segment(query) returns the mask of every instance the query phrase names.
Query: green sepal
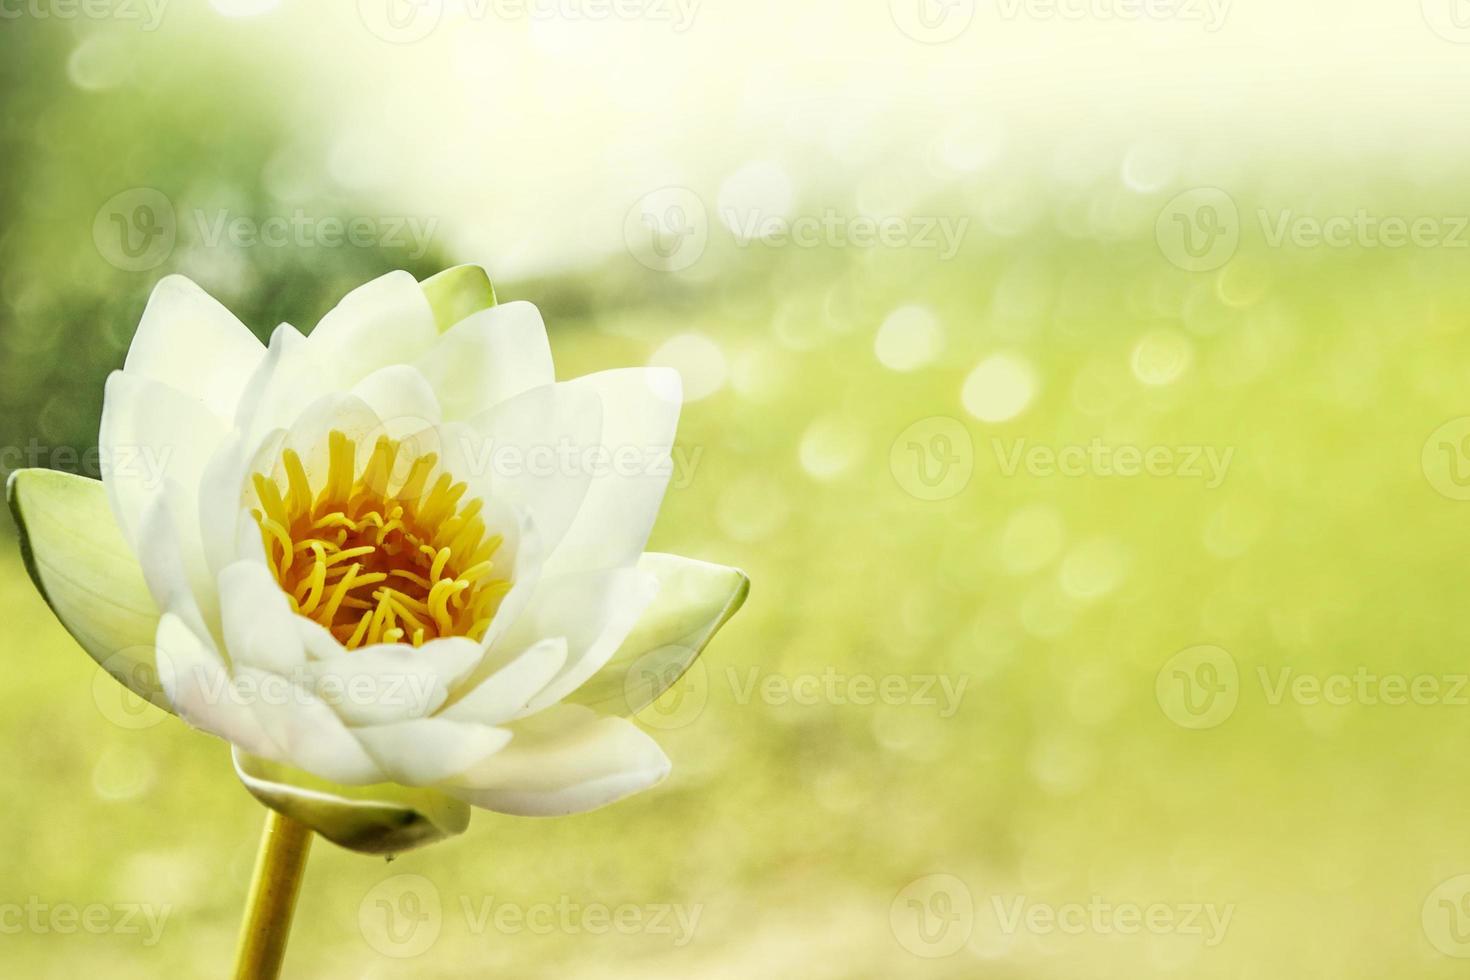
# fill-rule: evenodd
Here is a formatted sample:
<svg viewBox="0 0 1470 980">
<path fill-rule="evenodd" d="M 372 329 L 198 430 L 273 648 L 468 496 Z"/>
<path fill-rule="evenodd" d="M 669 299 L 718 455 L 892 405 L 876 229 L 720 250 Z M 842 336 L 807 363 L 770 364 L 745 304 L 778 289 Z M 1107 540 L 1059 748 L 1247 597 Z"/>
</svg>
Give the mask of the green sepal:
<svg viewBox="0 0 1470 980">
<path fill-rule="evenodd" d="M 484 268 L 474 265 L 461 265 L 442 271 L 420 283 L 433 311 L 438 329 L 441 333 L 470 315 L 495 306 L 497 301 L 493 286 Z"/>
<path fill-rule="evenodd" d="M 289 766 L 245 753 L 235 747 L 232 752 L 237 774 L 250 793 L 265 806 L 305 824 L 338 846 L 361 853 L 380 855 L 397 854 L 458 835 L 468 827 L 471 807 L 462 801 L 433 789 L 408 787 L 387 783 L 364 786 L 345 786 L 326 781 Z"/>
<path fill-rule="evenodd" d="M 637 567 L 654 575 L 660 581 L 658 594 L 608 664 L 566 700 L 619 716 L 633 715 L 652 703 L 687 671 L 717 632 L 741 607 L 749 594 L 750 578 L 737 569 L 667 554 L 644 553 Z"/>
<path fill-rule="evenodd" d="M 13 471 L 7 482 L 7 500 L 18 529 L 23 562 L 35 586 L 63 626 L 98 664 L 140 697 L 168 711 L 169 704 L 159 684 L 155 664 L 155 637 L 160 613 L 148 589 L 141 568 L 117 524 L 101 482 L 66 472 L 35 468 Z"/>
</svg>

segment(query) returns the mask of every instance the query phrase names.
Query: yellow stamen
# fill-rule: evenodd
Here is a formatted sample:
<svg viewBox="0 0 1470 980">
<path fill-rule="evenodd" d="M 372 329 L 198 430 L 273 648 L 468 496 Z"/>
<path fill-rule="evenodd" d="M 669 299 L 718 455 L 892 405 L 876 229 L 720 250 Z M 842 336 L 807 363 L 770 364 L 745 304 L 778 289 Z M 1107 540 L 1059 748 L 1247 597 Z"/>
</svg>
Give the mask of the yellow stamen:
<svg viewBox="0 0 1470 980">
<path fill-rule="evenodd" d="M 444 636 L 482 637 L 511 583 L 493 576 L 492 558 L 502 542 L 500 536 L 487 533 L 481 498 L 463 502 L 469 486 L 442 471 L 429 483 L 439 460 L 431 453 L 406 461 L 407 472 L 397 489 L 391 487 L 403 445 L 386 437 L 378 438 L 359 474 L 356 443 L 338 430 L 328 434 L 327 461 L 316 492 L 301 454 L 292 449 L 283 450 L 276 472 L 284 474 L 285 488 L 265 473 L 251 475 L 256 505 L 252 512 L 260 528 L 268 562 L 293 608 L 327 628 L 351 650 L 366 644 L 411 642 L 414 647 Z"/>
</svg>

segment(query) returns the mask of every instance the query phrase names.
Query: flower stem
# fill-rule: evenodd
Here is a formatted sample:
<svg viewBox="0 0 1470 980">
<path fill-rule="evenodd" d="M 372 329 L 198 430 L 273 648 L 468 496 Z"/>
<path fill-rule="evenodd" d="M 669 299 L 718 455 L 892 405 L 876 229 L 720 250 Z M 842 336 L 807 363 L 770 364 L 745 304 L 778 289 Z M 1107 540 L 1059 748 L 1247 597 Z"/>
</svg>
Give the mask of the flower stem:
<svg viewBox="0 0 1470 980">
<path fill-rule="evenodd" d="M 273 980 L 279 976 L 297 898 L 303 878 L 313 836 L 309 827 L 269 809 L 258 853 L 240 936 L 234 980 Z"/>
</svg>

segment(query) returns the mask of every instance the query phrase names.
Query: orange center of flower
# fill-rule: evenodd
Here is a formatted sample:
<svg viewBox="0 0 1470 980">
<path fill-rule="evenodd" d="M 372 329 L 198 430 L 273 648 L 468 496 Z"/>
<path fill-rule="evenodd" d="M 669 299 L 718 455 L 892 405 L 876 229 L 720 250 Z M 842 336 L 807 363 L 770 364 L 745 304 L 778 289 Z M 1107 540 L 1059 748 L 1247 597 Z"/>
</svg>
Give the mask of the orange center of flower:
<svg viewBox="0 0 1470 980">
<path fill-rule="evenodd" d="M 260 507 L 252 511 L 262 532 L 268 562 L 296 612 L 326 627 L 349 649 L 376 643 L 410 642 L 415 646 L 437 637 L 460 636 L 481 639 L 511 582 L 493 576 L 493 557 L 503 538 L 487 534 L 479 498 L 459 506 L 468 487 L 442 472 L 431 485 L 427 481 L 438 459 L 432 452 L 413 459 L 401 481 L 394 478 L 403 443 L 380 436 L 360 474 L 355 469 L 356 444 L 343 433 L 332 430 L 328 442 L 328 468 L 323 486 L 314 489 L 298 454 L 289 448 L 280 457 L 287 481 L 284 491 L 273 478 L 257 473 L 252 479 Z"/>
</svg>

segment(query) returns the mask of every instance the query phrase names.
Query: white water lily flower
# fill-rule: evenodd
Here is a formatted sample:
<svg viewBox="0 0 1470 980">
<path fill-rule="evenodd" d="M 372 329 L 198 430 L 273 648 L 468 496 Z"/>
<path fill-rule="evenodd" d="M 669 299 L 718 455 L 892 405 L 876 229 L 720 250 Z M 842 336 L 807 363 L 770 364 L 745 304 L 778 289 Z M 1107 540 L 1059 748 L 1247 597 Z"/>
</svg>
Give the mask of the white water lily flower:
<svg viewBox="0 0 1470 980">
<path fill-rule="evenodd" d="M 463 831 L 471 805 L 512 814 L 551 815 L 589 810 L 655 784 L 671 769 L 658 745 L 627 719 L 673 683 L 744 599 L 749 583 L 737 570 L 643 550 L 665 490 L 681 397 L 678 375 L 655 368 L 610 371 L 557 383 L 541 316 L 530 303 L 497 304 L 484 271 L 467 265 L 418 283 L 409 273 L 392 273 L 354 290 L 306 336 L 283 324 L 264 348 L 232 314 L 186 278 L 167 277 L 154 290 L 124 364 L 107 383 L 100 438 L 103 482 L 42 470 L 17 471 L 8 489 L 32 577 L 64 625 L 90 654 L 135 692 L 232 744 L 239 777 L 262 802 L 352 849 L 390 853 Z"/>
</svg>

